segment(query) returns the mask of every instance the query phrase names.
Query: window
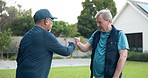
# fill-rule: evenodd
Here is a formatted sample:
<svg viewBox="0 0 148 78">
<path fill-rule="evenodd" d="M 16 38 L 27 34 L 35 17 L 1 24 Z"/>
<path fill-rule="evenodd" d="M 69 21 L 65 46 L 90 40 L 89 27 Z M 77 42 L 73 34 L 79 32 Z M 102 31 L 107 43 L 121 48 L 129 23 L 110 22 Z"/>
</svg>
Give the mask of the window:
<svg viewBox="0 0 148 78">
<path fill-rule="evenodd" d="M 129 46 L 130 50 L 129 48 L 130 51 L 141 52 L 143 51 L 143 38 L 142 40 L 143 36 L 142 38 L 142 33 L 129 33 L 131 34 L 126 34 L 129 44 Z"/>
</svg>

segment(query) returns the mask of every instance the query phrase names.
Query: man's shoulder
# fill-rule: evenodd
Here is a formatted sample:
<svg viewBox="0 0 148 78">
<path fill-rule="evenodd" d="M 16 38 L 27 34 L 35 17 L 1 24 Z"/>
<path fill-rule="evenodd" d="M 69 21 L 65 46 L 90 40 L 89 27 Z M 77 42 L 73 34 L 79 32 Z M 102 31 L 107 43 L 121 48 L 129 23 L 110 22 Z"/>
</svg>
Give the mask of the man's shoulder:
<svg viewBox="0 0 148 78">
<path fill-rule="evenodd" d="M 97 30 L 93 33 L 93 35 L 97 35 L 101 32 L 98 30 Z"/>
</svg>

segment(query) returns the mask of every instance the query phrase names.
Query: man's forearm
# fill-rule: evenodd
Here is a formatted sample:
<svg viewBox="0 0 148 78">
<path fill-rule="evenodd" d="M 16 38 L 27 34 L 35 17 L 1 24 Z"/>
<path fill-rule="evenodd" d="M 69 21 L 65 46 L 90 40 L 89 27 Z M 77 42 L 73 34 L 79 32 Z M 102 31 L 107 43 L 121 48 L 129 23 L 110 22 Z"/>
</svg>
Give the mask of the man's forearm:
<svg viewBox="0 0 148 78">
<path fill-rule="evenodd" d="M 85 48 L 87 48 L 84 46 L 86 45 L 80 42 L 77 44 L 77 45 L 80 51 L 81 49 L 82 52 L 86 52 Z"/>
<path fill-rule="evenodd" d="M 120 74 L 121 74 L 122 70 L 124 67 L 125 61 L 126 63 L 127 55 L 127 50 L 123 50 L 119 52 L 120 54 L 120 55 L 117 65 L 116 70 L 115 70 L 113 78 L 119 78 Z"/>
<path fill-rule="evenodd" d="M 121 73 L 123 68 L 126 61 L 126 59 L 119 59 L 117 65 L 113 78 L 119 78 L 119 77 Z"/>
<path fill-rule="evenodd" d="M 88 43 L 84 44 L 80 42 L 78 43 L 77 44 L 78 48 L 83 52 L 86 52 L 90 50 L 91 46 L 92 45 Z"/>
</svg>

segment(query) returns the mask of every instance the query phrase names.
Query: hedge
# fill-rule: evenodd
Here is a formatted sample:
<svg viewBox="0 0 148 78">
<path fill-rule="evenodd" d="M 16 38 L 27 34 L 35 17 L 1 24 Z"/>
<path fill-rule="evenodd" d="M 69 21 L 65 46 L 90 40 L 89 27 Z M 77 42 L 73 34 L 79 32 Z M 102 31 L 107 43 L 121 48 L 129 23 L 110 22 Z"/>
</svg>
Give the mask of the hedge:
<svg viewBox="0 0 148 78">
<path fill-rule="evenodd" d="M 139 52 L 130 52 L 129 51 L 127 60 L 130 61 L 135 61 L 148 62 L 148 52 L 141 53 Z"/>
</svg>

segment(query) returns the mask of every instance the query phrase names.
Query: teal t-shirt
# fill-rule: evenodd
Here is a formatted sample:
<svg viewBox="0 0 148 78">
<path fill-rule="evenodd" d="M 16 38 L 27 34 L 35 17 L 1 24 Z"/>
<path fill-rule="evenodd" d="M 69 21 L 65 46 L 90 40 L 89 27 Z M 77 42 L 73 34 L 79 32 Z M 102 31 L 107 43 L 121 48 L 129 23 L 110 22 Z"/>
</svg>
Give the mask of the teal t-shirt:
<svg viewBox="0 0 148 78">
<path fill-rule="evenodd" d="M 104 69 L 105 61 L 105 57 L 106 43 L 107 39 L 109 36 L 111 32 L 111 31 L 107 32 L 101 32 L 100 35 L 100 40 L 98 44 L 97 43 L 97 47 L 95 51 L 93 62 L 93 76 L 95 76 L 97 78 L 98 77 L 102 77 L 100 76 L 104 75 Z M 119 50 L 121 50 L 127 48 L 128 49 L 129 48 L 127 38 L 124 32 L 122 31 L 120 31 L 119 34 L 118 38 L 119 36 L 118 49 Z M 95 33 L 95 32 L 99 31 L 98 30 L 94 32 L 90 38 L 89 37 L 88 43 L 92 44 L 93 42 L 93 37 Z"/>
</svg>

